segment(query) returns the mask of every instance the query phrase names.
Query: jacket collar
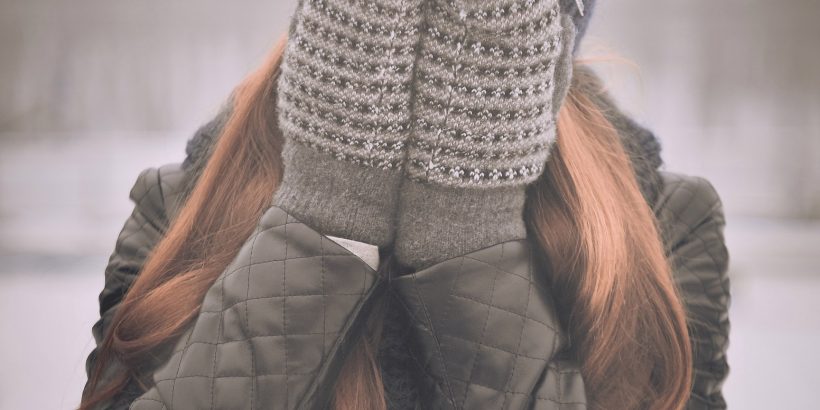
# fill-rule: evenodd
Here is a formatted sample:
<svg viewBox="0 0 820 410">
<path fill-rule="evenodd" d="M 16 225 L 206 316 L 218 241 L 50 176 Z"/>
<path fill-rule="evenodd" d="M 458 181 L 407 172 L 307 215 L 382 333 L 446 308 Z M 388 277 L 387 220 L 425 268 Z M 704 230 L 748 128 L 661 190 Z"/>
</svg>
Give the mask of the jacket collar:
<svg viewBox="0 0 820 410">
<path fill-rule="evenodd" d="M 639 186 L 644 197 L 650 205 L 654 203 L 661 188 L 661 181 L 659 170 L 663 163 L 661 156 L 661 145 L 653 133 L 639 124 L 621 110 L 606 90 L 600 78 L 588 67 L 576 65 L 573 72 L 573 86 L 584 88 L 593 101 L 602 111 L 618 132 L 624 147 L 633 165 Z M 203 170 L 212 148 L 230 114 L 230 103 L 224 105 L 216 117 L 201 127 L 197 131 L 186 143 L 186 157 L 181 166 L 193 174 L 186 189 L 188 193 Z"/>
</svg>

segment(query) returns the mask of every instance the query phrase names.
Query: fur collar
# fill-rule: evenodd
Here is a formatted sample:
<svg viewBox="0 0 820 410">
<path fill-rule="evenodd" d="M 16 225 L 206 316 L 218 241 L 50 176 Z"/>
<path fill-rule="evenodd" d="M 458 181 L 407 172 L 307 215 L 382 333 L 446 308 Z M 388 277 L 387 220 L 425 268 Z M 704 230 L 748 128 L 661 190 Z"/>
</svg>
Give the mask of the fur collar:
<svg viewBox="0 0 820 410">
<path fill-rule="evenodd" d="M 661 186 L 659 170 L 662 164 L 660 143 L 652 132 L 637 123 L 620 109 L 605 89 L 599 77 L 589 68 L 582 66 L 575 66 L 573 74 L 573 86 L 584 88 L 619 133 L 623 144 L 632 162 L 642 194 L 649 204 L 654 204 Z M 185 189 L 188 193 L 201 173 L 224 124 L 230 114 L 230 105 L 226 104 L 215 118 L 203 126 L 186 142 L 186 157 L 181 166 L 194 176 L 189 179 Z"/>
</svg>

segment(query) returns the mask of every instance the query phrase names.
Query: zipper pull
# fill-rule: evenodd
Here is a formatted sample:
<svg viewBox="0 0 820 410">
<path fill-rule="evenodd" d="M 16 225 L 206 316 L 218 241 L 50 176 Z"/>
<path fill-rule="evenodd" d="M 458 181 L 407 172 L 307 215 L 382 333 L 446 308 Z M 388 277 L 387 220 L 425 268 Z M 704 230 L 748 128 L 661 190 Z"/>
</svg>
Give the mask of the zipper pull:
<svg viewBox="0 0 820 410">
<path fill-rule="evenodd" d="M 585 12 L 583 0 L 575 0 L 577 7 L 581 16 L 584 16 L 584 10 Z"/>
</svg>

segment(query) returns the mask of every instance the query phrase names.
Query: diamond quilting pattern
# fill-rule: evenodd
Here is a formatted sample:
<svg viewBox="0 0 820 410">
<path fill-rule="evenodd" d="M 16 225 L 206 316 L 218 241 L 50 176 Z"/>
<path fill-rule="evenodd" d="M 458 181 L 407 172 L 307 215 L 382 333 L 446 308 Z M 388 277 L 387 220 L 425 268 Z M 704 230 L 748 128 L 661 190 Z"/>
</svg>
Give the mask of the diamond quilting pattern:
<svg viewBox="0 0 820 410">
<path fill-rule="evenodd" d="M 168 361 L 154 372 L 155 386 L 132 404 L 131 409 L 168 408 L 181 409 L 224 408 L 292 408 L 310 405 L 314 399 L 313 392 L 326 387 L 325 379 L 333 376 L 327 371 L 329 360 L 339 343 L 339 335 L 349 328 L 376 284 L 376 272 L 354 255 L 273 205 L 264 213 L 255 231 L 242 247 L 235 258 L 208 291 L 197 319 L 179 340 Z"/>
<path fill-rule="evenodd" d="M 326 369 L 340 338 L 379 281 L 373 271 L 357 257 L 274 207 L 264 214 L 257 229 L 205 298 L 201 314 L 179 341 L 170 359 L 155 372 L 156 386 L 131 403 L 134 409 L 196 408 L 293 408 L 308 403 L 318 381 L 329 377 Z M 554 328 L 550 295 L 534 274 L 527 243 L 507 242 L 451 260 L 410 276 L 393 279 L 392 284 L 412 320 L 413 358 L 428 377 L 427 395 L 435 408 L 484 408 L 585 409 L 584 387 L 576 364 L 562 359 L 563 338 Z M 676 280 L 686 304 L 695 352 L 695 384 L 689 408 L 725 408 L 720 387 L 728 371 L 725 352 L 728 341 L 729 280 L 726 275 L 728 259 L 722 231 L 725 224 L 720 199 L 711 184 L 701 178 L 662 172 L 664 184 L 654 205 Z M 101 330 L 148 253 L 161 236 L 178 205 L 185 175 L 176 163 L 142 172 L 130 194 L 137 207 L 123 228 L 106 272 L 106 288 L 101 296 L 104 313 L 95 329 Z"/>
<path fill-rule="evenodd" d="M 561 369 L 552 363 L 554 357 L 567 345 L 559 327 L 551 294 L 541 276 L 535 275 L 535 264 L 530 243 L 526 239 L 502 243 L 437 264 L 421 271 L 393 279 L 393 288 L 414 323 L 415 343 L 411 344 L 412 353 L 422 371 L 432 381 L 426 386 L 428 405 L 433 408 L 488 408 L 523 409 L 538 398 L 548 399 L 553 408 L 584 408 L 583 383 L 578 369 L 569 365 Z"/>
</svg>

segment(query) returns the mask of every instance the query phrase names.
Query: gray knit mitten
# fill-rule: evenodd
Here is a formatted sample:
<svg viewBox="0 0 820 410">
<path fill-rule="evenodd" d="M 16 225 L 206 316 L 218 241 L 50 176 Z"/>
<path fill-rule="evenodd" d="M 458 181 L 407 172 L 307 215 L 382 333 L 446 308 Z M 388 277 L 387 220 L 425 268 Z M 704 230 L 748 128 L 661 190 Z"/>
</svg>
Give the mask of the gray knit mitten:
<svg viewBox="0 0 820 410">
<path fill-rule="evenodd" d="M 399 187 L 401 183 L 406 142 L 409 137 L 411 89 L 416 47 L 420 32 L 422 0 L 300 0 L 290 26 L 288 43 L 283 59 L 278 87 L 279 123 L 286 139 L 282 155 L 285 166 L 284 178 L 274 197 L 274 204 L 325 234 L 385 247 L 393 241 Z"/>
<path fill-rule="evenodd" d="M 426 3 L 414 84 L 413 109 L 414 124 L 408 147 L 407 178 L 400 189 L 395 253 L 402 264 L 417 268 L 499 243 L 526 237 L 523 213 L 526 186 L 537 179 L 543 170 L 556 134 L 556 114 L 566 94 L 571 75 L 571 60 L 576 30 L 571 17 L 561 12 L 558 0 L 432 0 Z"/>
<path fill-rule="evenodd" d="M 542 173 L 555 133 L 555 116 L 568 87 L 576 28 L 569 13 L 563 13 L 557 0 L 300 0 L 291 24 L 277 91 L 280 126 L 284 134 L 284 178 L 274 197 L 274 204 L 326 234 L 385 247 L 393 242 L 398 259 L 407 266 L 418 267 L 497 243 L 526 236 L 522 214 L 526 187 Z"/>
</svg>

